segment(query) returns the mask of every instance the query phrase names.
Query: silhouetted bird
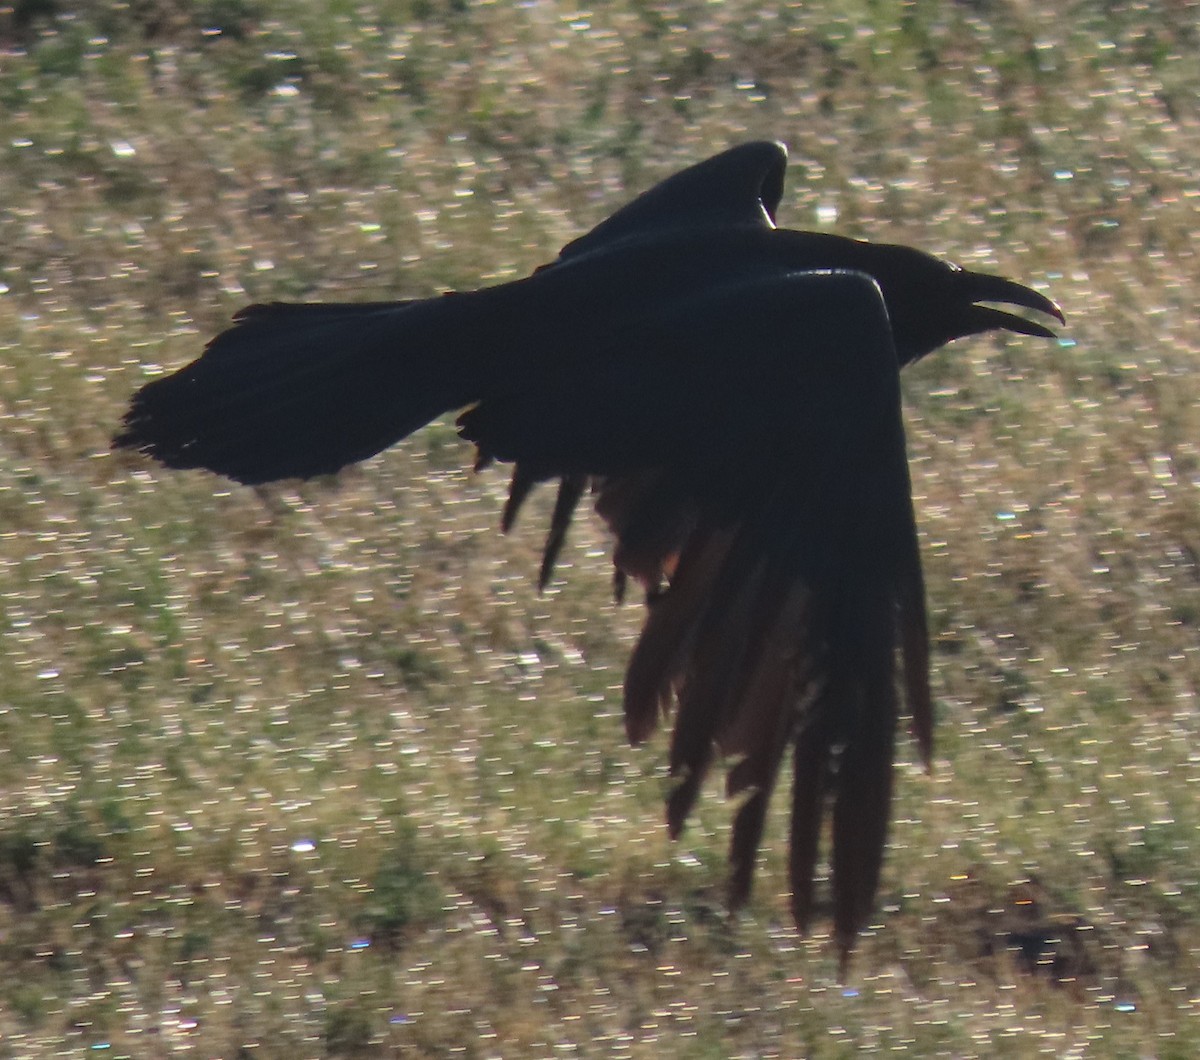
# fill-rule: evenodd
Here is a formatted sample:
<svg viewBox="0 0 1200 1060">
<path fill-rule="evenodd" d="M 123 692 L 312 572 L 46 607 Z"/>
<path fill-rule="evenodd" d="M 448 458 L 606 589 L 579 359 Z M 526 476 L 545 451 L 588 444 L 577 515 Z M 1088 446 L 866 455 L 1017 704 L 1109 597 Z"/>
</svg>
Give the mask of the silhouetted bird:
<svg viewBox="0 0 1200 1060">
<path fill-rule="evenodd" d="M 957 268 L 913 249 L 775 228 L 787 158 L 781 144 L 760 141 L 733 148 L 667 179 L 624 207 L 526 279 L 475 291 L 400 303 L 250 305 L 191 365 L 143 387 L 134 397 L 114 445 L 143 451 L 172 468 L 208 468 L 247 484 L 328 473 L 377 453 L 447 411 L 463 409 L 458 429 L 478 447 L 478 462 L 515 461 L 505 530 L 534 483 L 561 480 L 540 578 L 545 584 L 579 499 L 589 488 L 614 536 L 618 588 L 633 576 L 647 589 L 648 615 L 624 682 L 628 738 L 639 743 L 674 708 L 667 821 L 677 835 L 717 755 L 728 763 L 727 792 L 739 798 L 732 835 L 730 901 L 736 907 L 748 894 L 769 797 L 789 745 L 794 769 L 790 864 L 794 919 L 803 931 L 813 912 L 813 882 L 826 803 L 832 801 L 832 882 L 835 935 L 845 955 L 873 906 L 889 820 L 898 700 L 896 662 L 921 756 L 929 763 L 932 734 L 924 595 L 901 420 L 898 369 L 953 339 L 996 329 L 1051 338 L 1047 326 L 983 303 L 1010 304 L 1064 320 L 1053 301 L 1013 281 Z"/>
</svg>

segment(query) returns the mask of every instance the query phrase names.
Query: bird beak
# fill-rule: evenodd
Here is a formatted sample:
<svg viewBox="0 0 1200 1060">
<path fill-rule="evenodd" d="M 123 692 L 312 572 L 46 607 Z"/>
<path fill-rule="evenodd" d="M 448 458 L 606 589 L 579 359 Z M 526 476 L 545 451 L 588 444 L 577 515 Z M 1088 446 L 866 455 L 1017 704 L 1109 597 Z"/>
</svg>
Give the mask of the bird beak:
<svg viewBox="0 0 1200 1060">
<path fill-rule="evenodd" d="M 964 272 L 965 293 L 972 303 L 987 302 L 1015 305 L 1047 315 L 1065 324 L 1065 316 L 1057 304 L 1042 294 L 1007 278 L 984 273 Z M 979 331 L 1002 329 L 1026 335 L 1049 338 L 1055 337 L 1056 333 L 1045 325 L 1022 316 L 986 305 L 972 304 L 970 311 L 971 321 Z"/>
</svg>

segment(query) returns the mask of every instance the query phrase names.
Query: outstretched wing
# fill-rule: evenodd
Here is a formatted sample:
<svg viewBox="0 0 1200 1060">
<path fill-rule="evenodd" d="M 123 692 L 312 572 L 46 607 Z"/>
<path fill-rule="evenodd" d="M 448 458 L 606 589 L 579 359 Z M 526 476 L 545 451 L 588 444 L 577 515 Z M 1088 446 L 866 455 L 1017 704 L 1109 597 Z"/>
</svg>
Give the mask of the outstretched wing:
<svg viewBox="0 0 1200 1060">
<path fill-rule="evenodd" d="M 460 418 L 462 433 L 487 453 L 556 475 L 601 477 L 598 508 L 616 534 L 618 565 L 651 587 L 648 617 L 625 679 L 625 716 L 631 740 L 646 739 L 661 717 L 674 712 L 668 823 L 678 834 L 712 765 L 720 757 L 728 763 L 727 791 L 740 800 L 733 827 L 731 897 L 735 906 L 747 896 L 772 790 L 788 746 L 794 753 L 791 879 L 797 924 L 808 925 L 825 803 L 832 799 L 835 931 L 847 950 L 873 904 L 889 820 L 894 732 L 899 707 L 896 657 L 904 659 L 904 686 L 923 754 L 928 757 L 931 727 L 922 585 L 899 404 L 898 365 L 885 308 L 876 283 L 860 273 L 794 273 L 728 285 L 668 310 L 624 359 L 589 366 L 595 378 L 560 383 L 546 377 L 477 406 Z"/>
<path fill-rule="evenodd" d="M 778 205 L 782 196 L 787 159 L 787 147 L 777 141 L 757 141 L 738 145 L 663 180 L 562 249 L 558 261 L 569 260 L 625 239 L 650 237 L 674 230 L 751 225 L 773 228 Z"/>
</svg>

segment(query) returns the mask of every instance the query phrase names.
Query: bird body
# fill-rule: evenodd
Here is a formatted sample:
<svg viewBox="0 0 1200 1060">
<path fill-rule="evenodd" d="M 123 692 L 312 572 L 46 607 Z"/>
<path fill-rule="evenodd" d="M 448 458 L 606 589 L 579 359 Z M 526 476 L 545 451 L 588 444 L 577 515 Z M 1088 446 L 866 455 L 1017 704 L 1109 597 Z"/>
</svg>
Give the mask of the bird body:
<svg viewBox="0 0 1200 1060">
<path fill-rule="evenodd" d="M 1021 304 L 1047 312 L 1048 301 L 1003 278 L 965 272 L 911 248 L 868 243 L 834 235 L 776 229 L 763 209 L 762 222 L 721 225 L 705 217 L 693 228 L 675 227 L 570 244 L 557 261 L 518 281 L 433 298 L 389 303 L 277 303 L 249 306 L 191 366 L 145 387 L 136 397 L 118 444 L 145 449 L 171 467 L 206 467 L 248 484 L 329 473 L 381 451 L 445 412 L 516 392 L 550 407 L 585 380 L 597 384 L 619 379 L 621 371 L 672 373 L 658 382 L 686 387 L 709 332 L 700 309 L 732 286 L 744 291 L 757 282 L 770 284 L 783 274 L 857 272 L 882 286 L 900 364 L 909 363 L 952 338 L 999 326 L 1041 335 L 1049 331 L 1033 321 L 974 303 L 1022 297 Z M 945 286 L 952 318 L 919 311 L 921 288 Z M 824 323 L 799 306 L 788 323 L 801 359 L 807 333 Z M 751 361 L 733 344 L 708 355 L 743 371 Z M 749 333 L 755 322 L 740 318 L 735 325 Z M 950 280 L 973 288 L 960 294 Z M 611 385 L 595 395 L 611 400 Z M 594 459 L 583 471 L 602 472 Z M 220 421 L 221 431 L 208 430 L 209 421 Z"/>
<path fill-rule="evenodd" d="M 329 473 L 384 449 L 437 416 L 491 396 L 570 386 L 572 378 L 612 377 L 669 353 L 673 373 L 687 368 L 681 347 L 704 335 L 694 324 L 694 310 L 728 285 L 743 286 L 787 272 L 829 268 L 820 254 L 788 253 L 789 232 L 739 227 L 733 230 L 671 233 L 666 237 L 602 247 L 502 285 L 401 303 L 265 304 L 242 309 L 234 326 L 216 338 L 199 361 L 141 391 L 129 418 L 131 428 L 155 415 L 155 402 L 173 405 L 170 423 L 159 416 L 153 453 L 172 467 L 207 467 L 248 483 Z M 220 436 L 202 429 L 210 410 L 225 422 Z M 244 426 L 254 436 L 236 437 L 233 426 Z M 235 393 L 228 383 L 234 371 L 241 377 Z M 793 325 L 803 334 L 802 316 Z"/>
<path fill-rule="evenodd" d="M 589 487 L 614 537 L 618 586 L 631 576 L 647 587 L 648 615 L 625 681 L 626 733 L 637 743 L 673 710 L 668 825 L 677 835 L 714 760 L 728 762 L 727 790 L 740 798 L 733 826 L 730 897 L 735 906 L 747 896 L 768 802 L 787 749 L 793 749 L 793 817 L 790 864 L 795 921 L 808 925 L 825 805 L 831 802 L 835 934 L 846 952 L 874 902 L 890 813 L 894 732 L 903 700 L 926 761 L 932 739 L 924 597 L 900 411 L 898 369 L 953 339 L 994 329 L 1050 337 L 1043 324 L 981 302 L 1000 302 L 1063 318 L 1047 298 L 1008 279 L 959 269 L 914 249 L 776 228 L 786 157 L 781 145 L 763 142 L 738 146 L 666 179 L 563 249 L 555 261 L 519 281 L 402 303 L 252 305 L 191 364 L 137 392 L 114 445 L 144 451 L 172 468 L 204 467 L 246 483 L 329 473 L 379 452 L 445 412 L 460 409 L 459 432 L 477 446 L 479 467 L 498 459 L 516 464 L 503 524 L 507 530 L 536 482 L 560 479 L 540 578 L 546 583 L 576 507 Z"/>
</svg>

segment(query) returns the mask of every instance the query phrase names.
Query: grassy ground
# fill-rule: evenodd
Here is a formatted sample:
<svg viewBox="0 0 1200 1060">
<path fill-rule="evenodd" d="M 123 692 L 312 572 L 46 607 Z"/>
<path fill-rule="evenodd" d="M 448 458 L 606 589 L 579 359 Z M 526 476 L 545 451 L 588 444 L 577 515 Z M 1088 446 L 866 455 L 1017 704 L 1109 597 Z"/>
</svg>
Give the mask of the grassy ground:
<svg viewBox="0 0 1200 1060">
<path fill-rule="evenodd" d="M 1195 1056 L 1200 1049 L 1200 351 L 1196 322 L 1200 75 L 1196 3 L 757 4 L 619 0 L 592 14 L 560 3 L 137 0 L 110 5 L 24 0 L 0 12 L 0 1056 L 840 1056 L 867 1050 L 923 1056 Z M 604 535 L 588 521 L 573 534 L 564 578 L 542 599 L 534 593 L 539 513 L 508 541 L 495 535 L 503 474 L 465 475 L 463 448 L 445 424 L 336 481 L 260 493 L 107 454 L 107 439 L 133 387 L 192 356 L 249 299 L 412 296 L 522 275 L 635 191 L 714 150 L 756 135 L 784 138 L 792 149 L 785 223 L 911 243 L 1048 289 L 1070 314 L 1069 339 L 965 342 L 907 374 L 908 427 L 932 610 L 941 741 L 933 778 L 905 763 L 878 921 L 841 985 L 827 939 L 799 940 L 785 917 L 781 798 L 750 911 L 731 921 L 721 903 L 728 810 L 714 790 L 682 843 L 668 844 L 661 825 L 663 745 L 623 746 L 617 689 L 639 612 L 610 604 Z"/>
</svg>

